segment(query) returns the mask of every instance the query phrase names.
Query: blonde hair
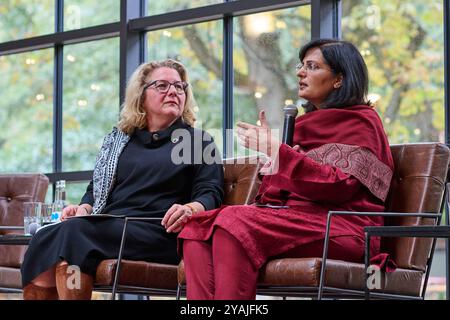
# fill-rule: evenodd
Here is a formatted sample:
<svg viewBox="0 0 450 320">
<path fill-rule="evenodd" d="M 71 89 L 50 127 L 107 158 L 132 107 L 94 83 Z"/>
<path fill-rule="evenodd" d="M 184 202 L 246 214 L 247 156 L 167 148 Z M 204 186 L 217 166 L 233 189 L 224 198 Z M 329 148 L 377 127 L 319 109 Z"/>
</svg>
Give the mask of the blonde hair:
<svg viewBox="0 0 450 320">
<path fill-rule="evenodd" d="M 186 68 L 180 62 L 170 59 L 150 62 L 141 64 L 134 72 L 130 78 L 127 85 L 124 104 L 123 103 L 118 124 L 118 128 L 127 134 L 133 133 L 136 128 L 142 129 L 147 126 L 146 113 L 142 105 L 144 98 L 144 87 L 147 83 L 149 77 L 153 71 L 159 68 L 164 67 L 170 68 L 176 70 L 180 76 L 181 80 L 188 83 L 188 77 Z M 195 101 L 190 84 L 186 89 L 186 98 L 184 110 L 182 116 L 182 120 L 189 125 L 193 126 L 196 119 L 193 112 L 193 108 L 195 105 Z"/>
</svg>

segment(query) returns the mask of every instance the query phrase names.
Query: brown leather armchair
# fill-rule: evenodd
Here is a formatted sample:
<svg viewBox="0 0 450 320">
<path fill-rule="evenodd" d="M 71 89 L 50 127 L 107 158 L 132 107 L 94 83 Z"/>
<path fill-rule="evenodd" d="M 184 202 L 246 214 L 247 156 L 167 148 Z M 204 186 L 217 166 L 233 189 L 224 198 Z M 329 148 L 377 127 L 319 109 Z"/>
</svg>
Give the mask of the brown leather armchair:
<svg viewBox="0 0 450 320">
<path fill-rule="evenodd" d="M 44 201 L 48 188 L 49 180 L 44 174 L 0 174 L 0 226 L 23 226 L 23 203 L 30 201 Z M 21 280 L 20 267 L 27 247 L 14 245 L 0 245 L 0 291 L 5 292 L 21 292 L 22 285 Z M 0 234 L 17 233 L 23 233 L 23 231 L 17 230 L 0 230 Z"/>
<path fill-rule="evenodd" d="M 385 224 L 389 226 L 403 226 L 434 225 L 438 223 L 443 206 L 446 177 L 450 160 L 450 149 L 444 145 L 437 143 L 426 143 L 422 144 L 391 145 L 395 166 L 395 170 L 385 212 L 379 214 L 386 215 Z M 260 274 L 257 293 L 261 295 L 271 295 L 286 296 L 347 298 L 366 297 L 366 276 L 364 262 L 358 263 L 327 259 L 325 250 L 322 258 L 287 258 L 270 260 L 262 269 Z M 427 238 L 382 238 L 382 251 L 390 254 L 398 266 L 394 272 L 382 274 L 382 288 L 374 291 L 370 296 L 389 298 L 420 298 L 424 297 L 434 249 L 435 241 Z M 179 298 L 185 286 L 184 266 L 182 262 L 178 266 L 161 265 L 144 262 L 135 262 L 122 260 L 117 292 L 130 292 L 146 294 L 164 294 L 173 295 L 178 282 L 177 298 Z M 236 165 L 231 159 L 225 162 L 226 196 L 225 204 L 234 204 L 251 203 L 261 182 L 258 175 L 259 165 Z M 116 269 L 116 260 L 103 261 L 97 271 L 97 283 L 110 291 Z M 348 213 L 330 212 L 329 216 Z M 366 214 L 353 212 L 350 214 Z"/>
<path fill-rule="evenodd" d="M 381 288 L 368 291 L 366 284 L 367 276 L 365 263 L 356 263 L 327 259 L 325 251 L 322 258 L 278 259 L 269 261 L 260 273 L 258 293 L 272 295 L 322 297 L 369 298 L 420 299 L 424 298 L 435 245 L 435 239 L 426 238 L 396 237 L 391 236 L 381 239 L 382 252 L 389 253 L 399 267 L 393 272 L 381 274 Z M 438 143 L 391 145 L 395 166 L 395 171 L 386 207 L 385 218 L 385 226 L 408 226 L 435 225 L 439 223 L 444 204 L 444 195 L 450 156 L 450 148 Z M 331 215 L 340 213 L 329 213 Z"/>
<path fill-rule="evenodd" d="M 257 295 L 310 297 L 315 298 L 329 297 L 336 298 L 369 298 L 420 299 L 424 298 L 435 245 L 435 239 L 406 237 L 394 238 L 391 233 L 389 238 L 381 238 L 382 251 L 390 254 L 399 267 L 392 273 L 381 273 L 381 288 L 369 292 L 366 285 L 367 275 L 365 262 L 357 263 L 328 259 L 326 250 L 321 258 L 287 258 L 270 260 L 261 270 L 258 283 Z M 395 166 L 394 175 L 386 206 L 386 212 L 380 213 L 385 216 L 385 225 L 390 226 L 432 226 L 438 224 L 443 209 L 445 188 L 450 157 L 450 149 L 441 143 L 425 143 L 421 144 L 391 145 Z M 181 262 L 178 273 L 180 289 L 184 289 L 185 283 L 184 267 Z M 330 216 L 350 213 L 330 212 L 329 219 L 332 223 Z M 351 212 L 351 214 L 367 214 Z"/>
<path fill-rule="evenodd" d="M 178 285 L 178 266 L 140 261 L 120 260 L 120 265 L 118 276 L 117 287 L 112 291 L 119 293 L 126 293 L 150 295 L 168 295 L 172 296 L 177 293 Z M 257 178 L 260 165 L 258 157 L 248 157 L 246 158 L 240 158 L 224 160 L 224 194 L 225 192 L 224 204 L 228 205 L 235 204 L 248 204 L 252 202 L 259 187 L 260 180 Z M 94 290 L 99 291 L 111 292 L 116 274 L 117 268 L 117 259 L 109 259 L 101 262 L 97 269 Z"/>
</svg>

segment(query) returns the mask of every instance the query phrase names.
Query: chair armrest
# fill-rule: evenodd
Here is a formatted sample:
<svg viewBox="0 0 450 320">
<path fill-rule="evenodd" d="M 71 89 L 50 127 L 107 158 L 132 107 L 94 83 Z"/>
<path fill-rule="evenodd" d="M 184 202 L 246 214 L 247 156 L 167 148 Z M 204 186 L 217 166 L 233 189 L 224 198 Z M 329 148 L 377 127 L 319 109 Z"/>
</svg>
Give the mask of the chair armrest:
<svg viewBox="0 0 450 320">
<path fill-rule="evenodd" d="M 364 212 L 344 211 L 329 211 L 328 216 L 329 219 L 332 215 L 347 215 L 368 216 L 377 216 L 400 217 L 405 216 L 418 217 L 422 217 L 437 218 L 442 214 L 438 213 L 420 213 L 412 212 L 414 213 L 396 212 Z"/>
<path fill-rule="evenodd" d="M 370 240 L 372 236 L 387 237 L 411 237 L 434 238 L 450 238 L 450 226 L 440 226 L 436 225 L 432 226 L 425 225 L 427 226 L 370 226 L 364 228 L 366 245 L 365 252 L 365 258 L 366 270 L 369 265 L 370 261 Z"/>
<path fill-rule="evenodd" d="M 365 236 L 366 240 L 365 257 L 366 269 L 370 260 L 370 239 L 372 236 L 387 237 L 412 237 L 435 238 L 450 238 L 450 226 L 442 225 L 443 226 L 437 225 L 431 226 L 428 225 L 424 226 L 372 226 L 364 227 Z"/>
<path fill-rule="evenodd" d="M 428 213 L 415 213 L 393 212 L 365 212 L 343 211 L 329 211 L 327 216 L 327 220 L 323 251 L 319 285 L 318 296 L 319 301 L 322 297 L 325 277 L 326 262 L 328 253 L 329 237 L 331 222 L 332 217 L 338 215 L 343 216 L 343 215 L 366 216 L 374 216 L 397 217 L 406 217 L 404 216 L 413 217 L 434 218 L 438 219 L 442 214 Z M 367 241 L 366 246 L 367 248 Z"/>
<path fill-rule="evenodd" d="M 24 230 L 24 226 L 0 226 L 0 231 L 5 230 Z"/>
<path fill-rule="evenodd" d="M 450 226 L 371 226 L 363 228 L 366 234 L 370 237 L 374 236 L 389 237 L 418 237 L 441 238 L 450 238 Z"/>
<path fill-rule="evenodd" d="M 127 226 L 129 221 L 145 221 L 149 222 L 154 221 L 160 221 L 164 218 L 148 217 L 125 217 L 124 225 L 122 233 L 121 244 L 120 242 L 119 254 L 117 259 L 117 263 L 112 290 L 112 293 L 111 300 L 114 300 L 117 289 L 120 274 L 121 264 L 124 249 L 125 245 L 126 239 Z"/>
<path fill-rule="evenodd" d="M 437 225 L 431 226 L 425 225 L 427 226 L 374 226 L 364 227 L 365 237 L 365 270 L 368 270 L 370 262 L 370 241 L 372 236 L 389 237 L 412 237 L 435 238 L 450 238 L 450 226 L 443 226 Z M 369 274 L 365 273 L 365 278 L 366 284 L 368 279 L 368 275 Z M 366 287 L 365 289 L 366 296 L 370 295 Z"/>
<path fill-rule="evenodd" d="M 30 241 L 32 236 L 20 234 L 9 234 L 5 235 L 0 235 L 0 244 L 3 245 L 28 245 Z"/>
</svg>

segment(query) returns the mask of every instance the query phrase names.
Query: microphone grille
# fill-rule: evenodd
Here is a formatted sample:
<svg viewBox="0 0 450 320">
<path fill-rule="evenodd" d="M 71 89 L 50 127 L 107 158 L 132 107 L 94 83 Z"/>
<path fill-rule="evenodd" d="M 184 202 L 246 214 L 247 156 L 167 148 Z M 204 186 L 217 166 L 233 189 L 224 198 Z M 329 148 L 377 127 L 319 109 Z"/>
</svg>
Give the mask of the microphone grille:
<svg viewBox="0 0 450 320">
<path fill-rule="evenodd" d="M 40 226 L 36 223 L 34 222 L 30 224 L 29 227 L 29 233 L 32 235 L 34 235 L 39 227 Z"/>
<path fill-rule="evenodd" d="M 290 104 L 288 105 L 286 105 L 283 109 L 284 114 L 287 115 L 294 117 L 296 117 L 298 113 L 298 109 L 296 105 Z"/>
</svg>

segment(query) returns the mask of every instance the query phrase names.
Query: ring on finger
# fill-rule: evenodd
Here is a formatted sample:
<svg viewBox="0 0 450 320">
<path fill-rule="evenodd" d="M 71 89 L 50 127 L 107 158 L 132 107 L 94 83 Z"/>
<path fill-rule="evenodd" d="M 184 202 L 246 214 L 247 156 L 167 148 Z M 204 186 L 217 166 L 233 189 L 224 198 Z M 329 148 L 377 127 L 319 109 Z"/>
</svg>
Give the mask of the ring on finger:
<svg viewBox="0 0 450 320">
<path fill-rule="evenodd" d="M 185 215 L 184 214 L 182 215 L 178 218 L 176 222 L 177 224 L 184 223 Z"/>
</svg>

